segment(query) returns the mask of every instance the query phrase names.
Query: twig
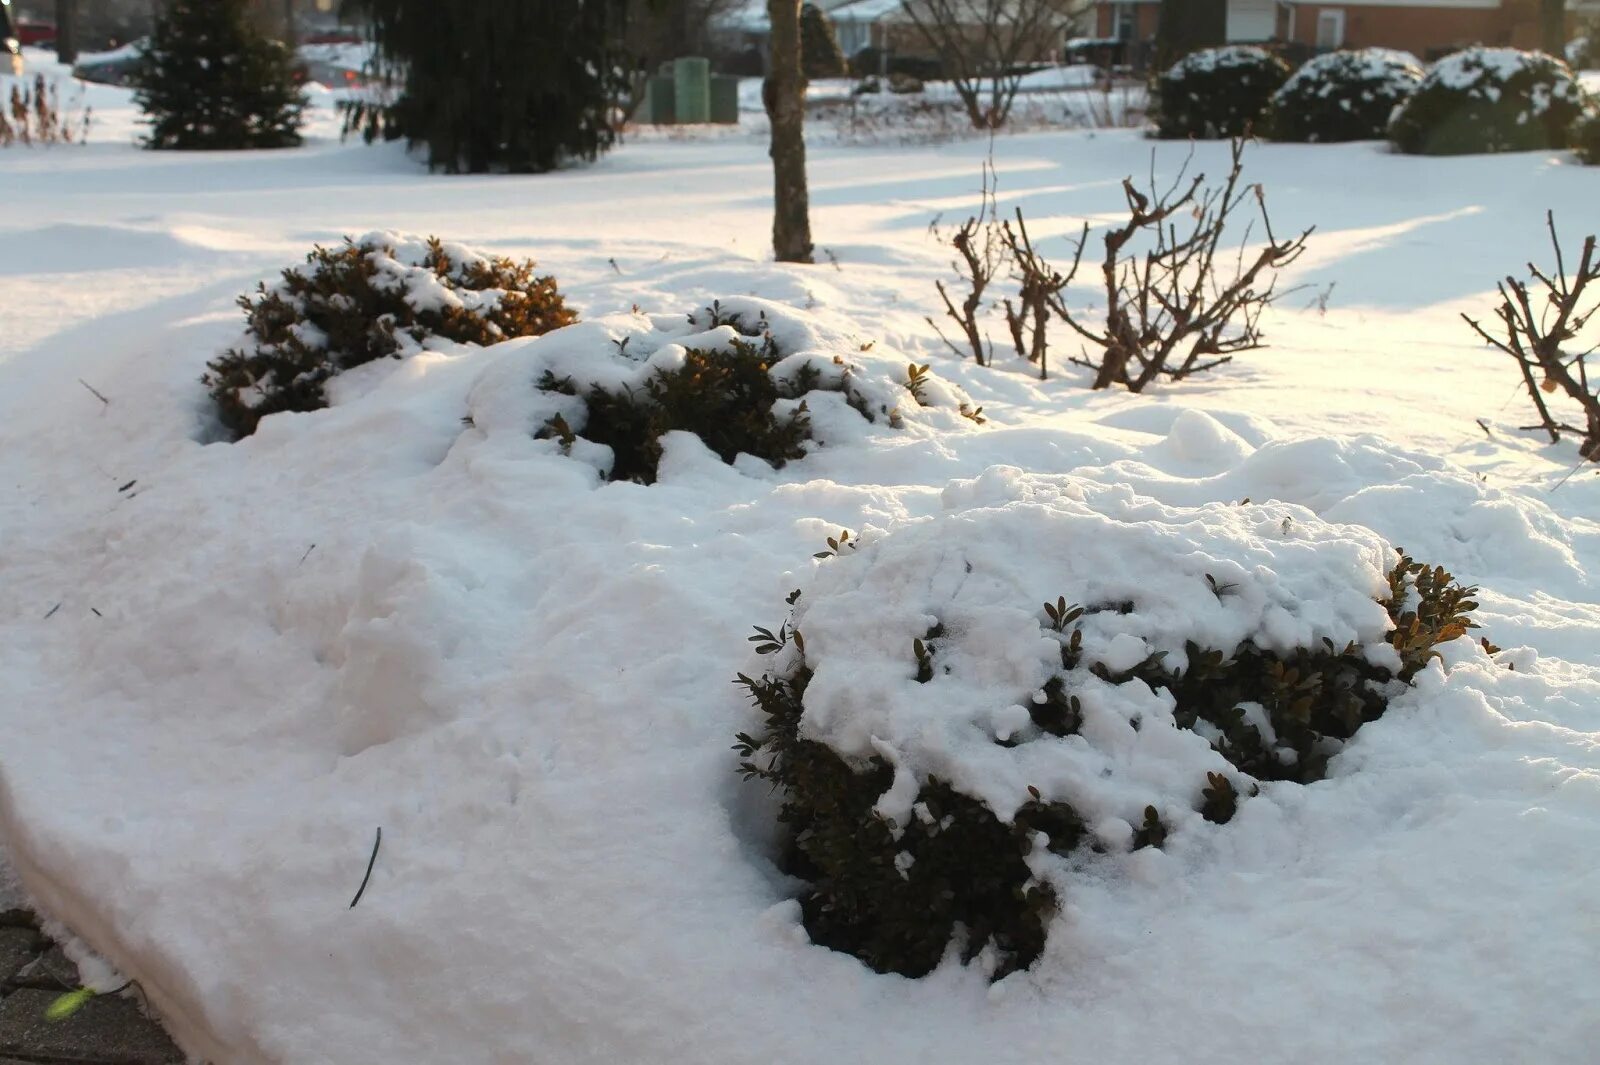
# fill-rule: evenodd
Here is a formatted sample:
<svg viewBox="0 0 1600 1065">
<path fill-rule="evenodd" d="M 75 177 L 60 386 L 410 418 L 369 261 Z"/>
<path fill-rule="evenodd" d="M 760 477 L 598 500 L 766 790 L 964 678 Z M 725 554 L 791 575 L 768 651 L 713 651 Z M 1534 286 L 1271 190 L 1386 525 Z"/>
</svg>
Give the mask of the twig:
<svg viewBox="0 0 1600 1065">
<path fill-rule="evenodd" d="M 78 378 L 78 382 L 105 405 L 109 406 L 111 402 L 107 397 L 86 382 L 82 378 Z"/>
<path fill-rule="evenodd" d="M 349 908 L 354 908 L 363 896 L 372 874 L 381 841 L 382 835 L 380 825 L 377 829 L 372 851 L 366 871 L 357 892 L 351 902 Z"/>
</svg>

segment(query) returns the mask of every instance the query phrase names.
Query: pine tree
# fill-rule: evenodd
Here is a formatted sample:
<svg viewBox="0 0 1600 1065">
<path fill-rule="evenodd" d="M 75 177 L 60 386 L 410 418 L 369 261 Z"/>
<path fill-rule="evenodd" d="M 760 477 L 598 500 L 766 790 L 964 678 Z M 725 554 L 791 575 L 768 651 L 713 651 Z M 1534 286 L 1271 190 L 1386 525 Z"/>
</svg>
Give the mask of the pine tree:
<svg viewBox="0 0 1600 1065">
<path fill-rule="evenodd" d="M 151 125 L 144 145 L 156 149 L 211 149 L 281 148 L 298 146 L 306 99 L 296 83 L 296 65 L 290 49 L 258 32 L 250 17 L 248 0 L 171 0 L 155 24 L 142 66 L 134 74 L 135 99 Z"/>
<path fill-rule="evenodd" d="M 452 172 L 545 172 L 573 159 L 594 160 L 616 138 L 609 112 L 626 85 L 618 54 L 626 0 L 473 0 L 464 3 L 435 0 L 356 0 L 370 21 L 382 66 L 402 88 L 393 105 L 353 116 L 369 136 L 406 137 L 413 147 L 426 146 L 430 166 Z"/>
<path fill-rule="evenodd" d="M 808 80 L 843 76 L 846 71 L 846 62 L 833 25 L 814 3 L 805 3 L 802 8 L 800 25 L 801 37 L 802 64 L 804 75 Z"/>
</svg>

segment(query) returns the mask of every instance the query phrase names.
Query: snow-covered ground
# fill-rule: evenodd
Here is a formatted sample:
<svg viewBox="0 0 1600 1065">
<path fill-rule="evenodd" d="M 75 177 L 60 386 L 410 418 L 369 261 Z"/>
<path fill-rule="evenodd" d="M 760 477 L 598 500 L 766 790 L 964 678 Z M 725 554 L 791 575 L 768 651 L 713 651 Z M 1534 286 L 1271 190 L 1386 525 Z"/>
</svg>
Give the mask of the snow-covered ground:
<svg viewBox="0 0 1600 1065">
<path fill-rule="evenodd" d="M 100 122 L 88 147 L 0 152 L 0 801 L 12 858 L 28 891 L 142 987 L 188 1050 L 217 1062 L 1213 1062 L 1586 1063 L 1600 1044 L 1593 969 L 1600 952 L 1600 477 L 1531 434 L 1514 369 L 1471 337 L 1458 312 L 1488 313 L 1495 278 L 1547 257 L 1542 215 L 1551 207 L 1572 244 L 1594 226 L 1600 172 L 1559 153 L 1439 159 L 1393 156 L 1376 145 L 1256 147 L 1247 158 L 1280 227 L 1319 226 L 1291 281 L 1306 286 L 1267 318 L 1270 347 L 1206 377 L 1134 397 L 956 360 L 928 327 L 950 256 L 928 232 L 973 210 L 985 142 L 913 148 L 817 147 L 809 163 L 819 266 L 769 263 L 770 163 L 758 137 L 632 141 L 591 168 L 538 177 L 430 177 L 395 146 L 339 145 L 324 107 L 302 151 L 191 156 L 140 153 L 125 93 L 89 88 Z M 888 530 L 1022 491 L 1032 482 L 1102 495 L 1118 484 L 1173 508 L 1242 500 L 1305 507 L 1330 523 L 1356 523 L 1481 587 L 1483 632 L 1510 650 L 1500 663 L 1458 645 L 1312 786 L 1268 785 L 1227 826 L 1187 826 L 1160 856 L 1111 853 L 1082 864 L 1038 964 L 997 984 L 952 962 L 913 982 L 809 944 L 771 854 L 770 799 L 736 777 L 733 735 L 754 725 L 732 675 L 760 667 L 744 637 L 783 618 L 785 594 L 811 584 L 823 539 L 843 528 Z M 690 438 L 671 439 L 657 485 L 605 484 L 550 442 L 462 418 L 515 404 L 527 342 L 426 354 L 355 374 L 327 412 L 273 417 L 240 445 L 212 444 L 199 373 L 242 326 L 233 299 L 319 243 L 378 228 L 434 234 L 541 261 L 588 319 L 632 309 L 687 314 L 714 299 L 753 294 L 808 309 L 843 336 L 932 365 L 986 408 L 987 425 L 956 419 L 939 434 L 877 428 L 783 468 L 725 467 Z M 1189 149 L 1121 132 L 1005 136 L 993 144 L 1002 207 L 1023 206 L 1043 253 L 1061 257 L 1080 222 L 1114 216 L 1123 174 L 1173 173 Z M 350 908 L 379 827 L 383 841 L 364 898 Z M 1202 144 L 1195 163 L 1217 169 L 1226 149 Z"/>
</svg>

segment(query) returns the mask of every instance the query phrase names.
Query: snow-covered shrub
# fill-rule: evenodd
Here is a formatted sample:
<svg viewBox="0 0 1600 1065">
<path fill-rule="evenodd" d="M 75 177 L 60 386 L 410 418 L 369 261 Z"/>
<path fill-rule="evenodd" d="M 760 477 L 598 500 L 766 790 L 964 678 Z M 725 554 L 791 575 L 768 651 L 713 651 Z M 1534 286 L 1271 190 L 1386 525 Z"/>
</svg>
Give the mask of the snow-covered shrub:
<svg viewBox="0 0 1600 1065">
<path fill-rule="evenodd" d="M 1197 51 L 1183 58 L 1161 74 L 1157 82 L 1156 123 L 1157 135 L 1163 138 L 1216 138 L 1240 136 L 1260 121 L 1272 97 L 1290 76 L 1290 68 L 1284 61 L 1261 48 L 1252 46 L 1231 46 Z"/>
<path fill-rule="evenodd" d="M 729 465 L 743 454 L 779 467 L 816 447 L 856 439 L 875 426 L 931 433 L 983 417 L 959 389 L 819 315 L 755 298 L 721 300 L 689 316 L 629 314 L 596 319 L 527 344 L 481 379 L 470 401 L 470 422 L 486 432 L 510 423 L 595 466 L 607 479 L 654 483 L 671 433 L 688 432 Z M 536 385 L 525 407 L 505 397 L 528 392 L 516 379 Z"/>
<path fill-rule="evenodd" d="M 1588 111 L 1575 121 L 1569 134 L 1570 143 L 1581 160 L 1590 165 L 1600 165 L 1600 107 Z"/>
<path fill-rule="evenodd" d="M 536 276 L 534 262 L 487 256 L 463 245 L 379 231 L 335 248 L 315 247 L 303 266 L 288 267 L 277 282 L 238 298 L 248 322 L 241 343 L 210 363 L 202 381 L 209 387 L 220 420 L 238 439 L 251 434 L 264 416 L 283 411 L 308 411 L 326 407 L 325 382 L 339 372 L 382 358 L 412 355 L 434 341 L 482 344 L 545 333 L 576 321 L 550 276 Z"/>
<path fill-rule="evenodd" d="M 1315 57 L 1297 70 L 1273 97 L 1267 125 L 1271 136 L 1276 140 L 1325 143 L 1384 138 L 1395 108 L 1410 96 L 1425 75 L 1421 62 L 1408 53 L 1378 48 L 1335 52 Z"/>
<path fill-rule="evenodd" d="M 1414 154 L 1445 155 L 1559 148 L 1567 146 L 1571 124 L 1589 105 L 1589 98 L 1565 63 L 1544 53 L 1504 48 L 1471 48 L 1442 59 L 1429 71 L 1415 92 L 1396 113 L 1389 127 L 1389 137 L 1399 151 Z"/>
<path fill-rule="evenodd" d="M 738 675 L 764 722 L 737 740 L 744 775 L 771 784 L 780 793 L 786 871 L 808 882 L 801 910 L 814 941 L 855 954 L 875 969 L 919 976 L 935 967 L 953 944 L 996 976 L 1029 965 L 1043 949 L 1050 915 L 1067 890 L 1073 861 L 1137 866 L 1131 852 L 1227 822 L 1260 781 L 1315 781 L 1360 727 L 1378 717 L 1443 643 L 1467 634 L 1475 602 L 1446 573 L 1413 563 L 1363 527 L 1328 524 L 1303 508 L 1285 504 L 1168 507 L 1130 490 L 1001 467 L 944 490 L 945 513 L 889 532 L 831 537 L 811 586 L 790 596 L 790 618 L 751 637 L 766 669 Z"/>
</svg>

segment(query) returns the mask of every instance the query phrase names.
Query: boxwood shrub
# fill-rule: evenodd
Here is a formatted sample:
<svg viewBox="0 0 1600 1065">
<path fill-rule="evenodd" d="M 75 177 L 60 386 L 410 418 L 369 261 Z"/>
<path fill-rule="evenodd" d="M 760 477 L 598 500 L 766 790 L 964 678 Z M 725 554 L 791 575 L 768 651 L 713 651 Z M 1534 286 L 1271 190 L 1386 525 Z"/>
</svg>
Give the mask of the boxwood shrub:
<svg viewBox="0 0 1600 1065">
<path fill-rule="evenodd" d="M 556 440 L 565 453 L 595 461 L 609 481 L 656 482 L 668 433 L 689 432 L 728 465 L 747 454 L 778 469 L 826 441 L 841 442 L 881 427 L 932 432 L 985 420 L 963 393 L 930 370 L 886 352 L 802 310 L 749 297 L 718 301 L 688 316 L 615 315 L 541 340 L 525 349 L 535 387 L 536 438 Z"/>
<path fill-rule="evenodd" d="M 735 679 L 755 705 L 761 727 L 736 737 L 741 773 L 780 795 L 781 869 L 804 883 L 799 902 L 812 941 L 856 956 L 875 970 L 917 977 L 933 970 L 954 944 L 964 962 L 982 956 L 995 979 L 1030 965 L 1042 952 L 1063 880 L 1041 871 L 1040 858 L 1106 846 L 1091 826 L 1106 813 L 1081 806 L 1103 788 L 1126 806 L 1128 787 L 1157 778 L 1177 802 L 1132 815 L 1123 848 L 1162 847 L 1175 821 L 1226 823 L 1264 780 L 1309 783 L 1324 776 L 1330 755 L 1387 708 L 1444 644 L 1472 629 L 1473 593 L 1444 571 L 1395 553 L 1378 604 L 1389 621 L 1389 633 L 1375 644 L 1271 647 L 1250 637 L 1232 646 L 1189 645 L 1176 665 L 1164 651 L 1130 662 L 1087 650 L 1086 624 L 1097 642 L 1142 607 L 1137 600 L 1072 605 L 1064 595 L 1044 604 L 1031 636 L 1024 609 L 979 615 L 970 598 L 961 609 L 987 665 L 970 665 L 976 648 L 938 619 L 905 650 L 904 682 L 873 670 L 885 646 L 807 616 L 802 591 L 792 594 L 789 620 L 750 637 L 768 668 Z M 972 572 L 973 544 L 956 531 L 916 543 L 914 552 L 858 563 L 886 576 L 881 584 L 846 584 L 842 610 L 885 610 L 885 619 L 903 616 L 878 593 L 907 585 L 993 586 L 998 574 L 1028 571 L 1010 560 Z M 997 708 L 1012 696 L 1002 691 L 990 702 L 974 678 L 993 677 L 997 660 L 1030 661 L 1038 639 L 1059 644 L 1059 665 L 1019 718 L 991 735 L 972 731 L 989 710 L 970 710 L 975 699 Z M 922 706 L 929 700 L 952 700 L 910 735 L 940 737 L 913 779 L 903 779 L 914 759 L 893 744 L 895 707 Z M 1149 710 L 1150 748 L 1129 747 L 1142 730 L 1138 714 L 1123 720 L 1107 709 L 1116 698 Z M 855 564 L 857 541 L 846 535 L 830 539 L 823 566 Z M 1038 782 L 1000 816 L 983 794 L 1006 794 L 1018 776 Z M 967 558 L 965 573 L 916 565 L 925 548 Z M 829 744 L 852 729 L 873 735 L 867 756 Z M 1173 768 L 1207 764 L 1217 766 L 1186 781 L 1172 780 Z M 1019 642 L 1007 655 L 992 647 L 997 627 Z M 1236 586 L 1206 576 L 1222 604 Z M 1142 768 L 1128 760 L 1142 749 L 1163 768 Z M 1105 742 L 1118 752 L 1100 763 L 1092 752 Z M 1172 728 L 1189 737 L 1178 760 Z M 896 818 L 883 810 L 895 802 L 912 814 Z M 828 694 L 812 699 L 829 667 Z M 869 555 L 894 534 L 859 549 Z M 1120 535 L 1110 513 L 1104 535 Z M 811 648 L 802 630 L 815 623 Z"/>
<path fill-rule="evenodd" d="M 1571 144 L 1580 159 L 1590 165 L 1600 165 L 1600 107 L 1586 112 L 1575 121 L 1569 135 Z"/>
<path fill-rule="evenodd" d="M 1242 135 L 1260 123 L 1274 94 L 1290 76 L 1289 64 L 1262 48 L 1251 46 L 1230 46 L 1193 52 L 1166 70 L 1157 80 L 1155 119 L 1157 135 L 1162 138 L 1224 138 Z"/>
<path fill-rule="evenodd" d="M 1334 52 L 1315 57 L 1297 70 L 1273 97 L 1266 132 L 1275 140 L 1326 143 L 1385 138 L 1395 108 L 1409 98 L 1425 75 L 1421 62 L 1407 53 L 1377 48 Z"/>
<path fill-rule="evenodd" d="M 1565 62 L 1545 54 L 1506 48 L 1472 48 L 1443 58 L 1429 71 L 1415 92 L 1396 113 L 1389 127 L 1389 138 L 1399 151 L 1411 154 L 1446 155 L 1566 148 L 1574 121 L 1593 104 Z"/>
</svg>

